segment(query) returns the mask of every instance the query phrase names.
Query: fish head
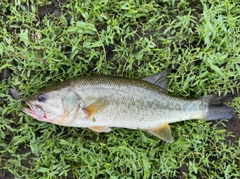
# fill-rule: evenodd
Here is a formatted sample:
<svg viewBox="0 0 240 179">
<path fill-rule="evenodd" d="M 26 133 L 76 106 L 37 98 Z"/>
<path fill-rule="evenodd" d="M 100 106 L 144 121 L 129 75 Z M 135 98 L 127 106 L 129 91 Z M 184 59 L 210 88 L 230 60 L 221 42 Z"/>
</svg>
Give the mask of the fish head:
<svg viewBox="0 0 240 179">
<path fill-rule="evenodd" d="M 44 91 L 39 93 L 26 101 L 26 102 L 28 106 L 23 108 L 23 112 L 34 118 L 38 120 L 61 125 L 67 125 L 76 117 L 76 113 L 82 108 L 84 107 L 84 103 L 77 93 L 76 93 L 71 89 L 62 89 L 60 90 L 48 91 Z"/>
</svg>

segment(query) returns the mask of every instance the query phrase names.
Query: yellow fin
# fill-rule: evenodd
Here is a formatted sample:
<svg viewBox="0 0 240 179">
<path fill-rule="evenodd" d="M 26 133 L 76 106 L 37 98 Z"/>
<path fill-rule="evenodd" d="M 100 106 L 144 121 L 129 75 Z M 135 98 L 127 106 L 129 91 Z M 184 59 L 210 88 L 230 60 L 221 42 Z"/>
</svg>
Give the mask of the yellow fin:
<svg viewBox="0 0 240 179">
<path fill-rule="evenodd" d="M 160 138 L 165 141 L 171 143 L 173 142 L 173 139 L 170 127 L 167 123 L 165 124 L 163 124 L 154 128 L 145 129 L 144 131 L 149 133 L 159 138 Z"/>
<path fill-rule="evenodd" d="M 100 132 L 98 133 L 103 132 L 109 132 L 112 130 L 108 127 L 106 126 L 93 126 L 91 127 L 87 127 L 90 129 L 96 132 Z"/>
<path fill-rule="evenodd" d="M 103 99 L 100 99 L 93 103 L 87 107 L 83 109 L 87 115 L 87 117 L 85 118 L 90 119 L 92 117 L 93 117 L 94 114 L 96 114 L 104 109 L 108 106 L 108 103 L 106 99 L 105 98 L 101 98 Z"/>
</svg>

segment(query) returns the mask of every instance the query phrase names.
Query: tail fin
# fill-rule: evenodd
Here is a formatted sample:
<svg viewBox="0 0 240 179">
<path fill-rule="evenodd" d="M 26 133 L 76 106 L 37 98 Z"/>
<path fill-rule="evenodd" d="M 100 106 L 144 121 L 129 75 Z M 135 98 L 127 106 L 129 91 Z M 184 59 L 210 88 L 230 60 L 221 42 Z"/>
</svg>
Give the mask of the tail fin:
<svg viewBox="0 0 240 179">
<path fill-rule="evenodd" d="M 203 99 L 208 101 L 208 110 L 206 116 L 207 119 L 209 120 L 226 119 L 232 119 L 234 117 L 235 113 L 233 108 L 224 104 L 223 103 L 230 100 L 228 100 L 229 96 L 222 97 L 218 97 L 213 95 L 208 95 L 210 96 L 205 97 L 205 99 Z"/>
</svg>

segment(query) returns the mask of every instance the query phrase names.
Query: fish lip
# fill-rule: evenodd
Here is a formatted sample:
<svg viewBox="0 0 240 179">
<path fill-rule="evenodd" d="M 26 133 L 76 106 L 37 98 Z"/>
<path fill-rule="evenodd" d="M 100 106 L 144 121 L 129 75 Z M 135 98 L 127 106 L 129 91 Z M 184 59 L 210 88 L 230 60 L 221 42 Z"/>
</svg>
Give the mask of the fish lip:
<svg viewBox="0 0 240 179">
<path fill-rule="evenodd" d="M 30 102 L 26 102 L 29 107 L 28 109 L 27 107 L 28 111 L 29 111 L 33 114 L 35 114 L 33 106 Z"/>
<path fill-rule="evenodd" d="M 42 121 L 45 120 L 46 120 L 46 114 L 42 107 L 39 105 L 35 105 L 36 107 L 41 109 L 44 113 L 44 117 L 42 118 L 41 118 L 36 114 L 33 106 L 30 102 L 26 101 L 26 102 L 28 106 L 29 107 L 25 107 L 23 108 L 23 112 L 24 112 L 29 115 L 37 119 Z"/>
<path fill-rule="evenodd" d="M 23 107 L 22 111 L 28 114 L 31 113 L 29 114 L 34 114 L 33 108 L 31 104 L 31 103 L 26 101 L 26 102 L 28 106 L 29 107 Z"/>
</svg>

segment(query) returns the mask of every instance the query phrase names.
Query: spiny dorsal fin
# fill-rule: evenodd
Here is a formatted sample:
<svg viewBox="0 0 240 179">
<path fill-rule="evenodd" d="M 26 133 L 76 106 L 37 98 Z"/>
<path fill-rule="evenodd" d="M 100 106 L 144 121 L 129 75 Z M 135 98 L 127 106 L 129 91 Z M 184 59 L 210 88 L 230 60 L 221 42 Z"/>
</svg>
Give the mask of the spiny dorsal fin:
<svg viewBox="0 0 240 179">
<path fill-rule="evenodd" d="M 149 82 L 158 86 L 167 91 L 168 91 L 168 82 L 169 82 L 167 77 L 170 71 L 170 70 L 168 67 L 167 69 L 159 73 L 143 78 L 141 79 L 148 82 Z"/>
<path fill-rule="evenodd" d="M 90 129 L 96 132 L 100 132 L 98 133 L 103 132 L 109 132 L 112 130 L 108 127 L 106 126 L 93 126 L 91 127 L 87 127 Z"/>
<path fill-rule="evenodd" d="M 163 124 L 154 128 L 144 129 L 144 131 L 149 133 L 167 142 L 172 143 L 173 141 L 173 139 L 170 127 L 167 123 L 165 124 Z"/>
</svg>

